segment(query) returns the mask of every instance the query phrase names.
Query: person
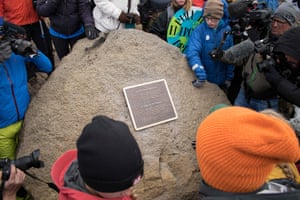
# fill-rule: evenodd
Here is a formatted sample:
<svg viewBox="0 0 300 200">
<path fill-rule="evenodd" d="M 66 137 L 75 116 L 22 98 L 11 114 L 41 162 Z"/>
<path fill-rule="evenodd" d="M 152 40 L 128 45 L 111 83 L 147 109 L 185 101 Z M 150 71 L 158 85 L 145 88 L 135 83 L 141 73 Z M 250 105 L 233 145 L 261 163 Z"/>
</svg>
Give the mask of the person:
<svg viewBox="0 0 300 200">
<path fill-rule="evenodd" d="M 33 40 L 34 43 L 39 50 L 49 58 L 51 62 L 54 70 L 55 64 L 54 57 L 51 38 L 49 32 L 49 30 L 45 22 L 45 20 L 38 15 L 34 7 L 33 0 L 21 0 L 23 1 L 15 0 L 0 0 L 0 16 L 4 17 L 5 20 L 9 22 L 17 25 L 23 27 L 26 31 L 26 35 L 25 39 L 29 41 Z M 29 78 L 35 77 L 37 69 L 34 65 L 28 63 L 27 68 Z"/>
<path fill-rule="evenodd" d="M 139 0 L 117 1 L 119 0 L 94 0 L 96 6 L 93 10 L 93 17 L 95 21 L 95 25 L 98 30 L 104 33 L 107 33 L 114 30 L 126 28 L 133 28 L 137 25 L 141 25 L 138 9 Z"/>
<path fill-rule="evenodd" d="M 191 8 L 192 4 L 191 0 L 172 0 L 170 4 L 165 10 L 160 13 L 156 19 L 155 19 L 150 27 L 149 32 L 156 35 L 162 39 L 166 41 L 167 39 L 167 32 L 169 24 L 170 21 L 173 16 L 179 9 L 184 8 L 186 12 L 187 11 Z"/>
<path fill-rule="evenodd" d="M 140 3 L 138 5 L 138 10 L 140 15 L 140 19 L 142 26 L 143 31 L 148 32 L 149 32 L 150 28 L 151 27 L 153 23 L 160 14 L 161 13 L 167 8 L 171 1 L 172 0 L 143 0 L 145 1 L 140 1 Z"/>
<path fill-rule="evenodd" d="M 144 163 L 141 152 L 137 143 L 130 131 L 128 127 L 124 122 L 118 121 L 102 115 L 96 115 L 83 129 L 81 134 L 77 140 L 76 145 L 77 149 L 69 150 L 60 156 L 53 164 L 51 170 L 51 175 L 52 179 L 59 189 L 59 199 L 78 200 L 106 200 L 110 199 L 119 200 L 132 200 L 136 198 L 132 192 L 132 187 L 140 181 L 143 175 Z"/>
<path fill-rule="evenodd" d="M 213 51 L 214 49 L 219 48 L 222 42 L 221 48 L 225 50 L 232 46 L 233 46 L 233 39 L 232 35 L 226 33 L 231 31 L 230 26 L 226 24 L 222 18 L 224 14 L 224 5 L 222 1 L 218 0 L 208 0 L 205 5 L 204 10 L 204 22 L 197 26 L 190 37 L 187 46 L 186 52 L 185 52 L 188 64 L 195 74 L 195 75 L 202 85 L 206 80 L 209 82 L 216 84 L 221 88 L 225 90 L 228 88 L 233 77 L 233 72 L 234 68 L 232 65 L 226 64 L 220 61 L 213 60 L 210 56 L 209 53 Z"/>
<path fill-rule="evenodd" d="M 289 30 L 282 35 L 276 43 L 273 52 L 284 54 L 277 60 L 279 66 L 289 69 L 289 73 L 284 74 L 279 72 L 279 69 L 276 69 L 276 66 L 268 65 L 264 72 L 266 79 L 271 85 L 275 90 L 279 96 L 285 99 L 289 102 L 296 105 L 296 106 L 300 107 L 300 27 L 296 27 Z"/>
<path fill-rule="evenodd" d="M 49 17 L 50 23 L 50 33 L 58 56 L 60 60 L 69 53 L 76 42 L 86 36 L 87 38 L 92 40 L 98 37 L 98 32 L 95 28 L 94 24 L 94 20 L 92 16 L 91 3 L 87 0 L 81 0 L 77 1 L 71 0 L 67 1 L 53 0 L 37 0 L 36 11 L 37 9 L 38 14 L 44 17 Z"/>
<path fill-rule="evenodd" d="M 53 68 L 51 62 L 46 55 L 45 55 L 40 51 L 35 49 L 29 41 L 20 39 L 13 40 L 13 46 L 11 40 L 1 36 L 0 43 L 0 95 L 0 158 L 4 158 L 15 159 L 15 153 L 18 142 L 18 133 L 20 130 L 27 110 L 30 102 L 30 94 L 28 89 L 27 80 L 26 62 L 34 63 L 40 71 L 47 73 L 51 72 Z"/>
<path fill-rule="evenodd" d="M 234 101 L 234 105 L 246 107 L 259 111 L 269 108 L 272 108 L 278 111 L 278 96 L 276 92 L 267 81 L 264 74 L 260 68 L 264 62 L 268 60 L 267 57 L 269 57 L 272 52 L 275 43 L 282 34 L 293 27 L 297 27 L 299 22 L 297 17 L 300 11 L 291 3 L 283 2 L 276 10 L 272 17 L 270 24 L 271 28 L 265 39 L 253 42 L 249 39 L 242 42 L 225 51 L 224 55 L 221 60 L 224 62 L 243 67 L 242 75 L 243 81 L 240 89 Z"/>
<path fill-rule="evenodd" d="M 285 105 L 279 107 L 279 110 L 292 110 L 293 112 L 288 117 L 291 123 L 295 128 L 296 131 L 299 135 L 300 131 L 300 52 L 299 48 L 300 36 L 300 27 L 296 27 L 289 30 L 282 35 L 277 42 L 273 50 L 278 59 L 276 59 L 274 66 L 270 65 L 264 69 L 264 74 L 267 80 L 275 91 L 280 96 L 281 102 L 288 102 L 286 103 L 282 103 L 279 105 Z"/>
<path fill-rule="evenodd" d="M 299 172 L 295 163 L 278 163 L 280 164 L 276 164 L 272 171 L 270 173 L 267 178 L 267 181 L 277 181 L 281 182 L 283 181 L 287 183 L 288 182 L 291 184 L 299 184 L 300 182 L 300 176 Z M 271 109 L 266 109 L 259 112 L 279 119 L 280 119 L 290 124 L 292 128 L 296 131 L 294 126 L 280 113 Z"/>
<path fill-rule="evenodd" d="M 300 196 L 300 192 L 295 185 L 289 184 L 286 178 L 279 180 L 268 180 L 275 166 L 281 163 L 294 163 L 300 159 L 300 154 L 299 141 L 292 127 L 284 120 L 266 113 L 260 113 L 248 108 L 236 106 L 229 106 L 217 110 L 208 115 L 200 124 L 197 130 L 196 141 L 196 156 L 201 175 L 200 188 L 201 200 L 215 199 L 213 200 L 242 199 L 295 199 Z"/>
<path fill-rule="evenodd" d="M 17 191 L 20 189 L 24 182 L 26 176 L 24 172 L 13 165 L 11 165 L 10 168 L 10 173 L 8 178 L 9 179 L 5 181 L 3 187 L 4 187 L 1 192 L 2 192 L 2 199 L 5 200 L 16 200 L 17 198 Z M 4 181 L 2 180 L 3 176 L 3 173 L 4 172 L 0 171 L 1 180 Z"/>
</svg>

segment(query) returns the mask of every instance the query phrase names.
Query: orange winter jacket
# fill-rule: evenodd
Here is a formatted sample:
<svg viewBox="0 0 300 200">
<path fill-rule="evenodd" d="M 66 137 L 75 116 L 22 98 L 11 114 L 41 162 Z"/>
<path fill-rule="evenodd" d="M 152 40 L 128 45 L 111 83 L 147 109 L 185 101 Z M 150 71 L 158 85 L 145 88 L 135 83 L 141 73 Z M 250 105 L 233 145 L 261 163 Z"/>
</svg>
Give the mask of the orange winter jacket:
<svg viewBox="0 0 300 200">
<path fill-rule="evenodd" d="M 36 11 L 33 7 L 33 3 L 32 0 L 0 0 L 0 16 L 3 16 L 5 20 L 15 24 L 18 25 L 23 25 L 35 23 L 39 20 L 39 17 Z"/>
</svg>

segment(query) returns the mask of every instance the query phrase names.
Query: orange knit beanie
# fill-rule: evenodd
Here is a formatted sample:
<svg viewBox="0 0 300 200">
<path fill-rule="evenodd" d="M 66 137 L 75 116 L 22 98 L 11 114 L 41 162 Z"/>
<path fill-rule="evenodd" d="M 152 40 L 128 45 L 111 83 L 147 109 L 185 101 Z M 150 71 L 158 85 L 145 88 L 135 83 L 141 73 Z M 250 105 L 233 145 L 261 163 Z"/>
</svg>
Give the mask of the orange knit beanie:
<svg viewBox="0 0 300 200">
<path fill-rule="evenodd" d="M 294 131 L 287 123 L 282 120 L 243 107 L 231 106 L 232 107 L 223 108 L 215 111 L 205 118 L 198 128 L 196 142 L 196 153 L 201 175 L 204 181 L 210 186 L 216 189 L 226 192 L 243 193 L 252 192 L 260 188 L 265 182 L 267 177 L 276 163 L 283 162 L 294 162 L 300 159 L 300 152 L 299 143 Z"/>
</svg>

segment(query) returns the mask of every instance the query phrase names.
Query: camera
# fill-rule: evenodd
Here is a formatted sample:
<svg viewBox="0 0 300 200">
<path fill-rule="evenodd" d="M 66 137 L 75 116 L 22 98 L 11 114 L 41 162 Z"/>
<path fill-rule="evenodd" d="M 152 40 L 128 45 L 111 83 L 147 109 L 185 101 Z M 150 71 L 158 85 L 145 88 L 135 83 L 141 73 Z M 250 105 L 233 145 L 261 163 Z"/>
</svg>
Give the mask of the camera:
<svg viewBox="0 0 300 200">
<path fill-rule="evenodd" d="M 256 1 L 246 0 L 237 0 L 234 2 L 229 4 L 228 8 L 229 14 L 231 18 L 230 26 L 235 28 L 236 30 L 237 28 L 240 30 L 234 31 L 237 33 L 237 37 L 240 37 L 241 33 L 246 32 L 248 32 L 247 37 L 254 37 L 253 40 L 257 40 L 254 38 L 260 35 L 264 36 L 262 38 L 267 34 L 268 30 L 268 25 L 271 21 L 272 11 L 268 9 L 265 3 L 257 3 Z"/>
<path fill-rule="evenodd" d="M 33 57 L 37 55 L 37 50 L 33 48 L 31 42 L 26 40 L 18 39 L 14 39 L 10 41 L 11 48 L 14 53 L 20 55 L 27 57 Z"/>
<path fill-rule="evenodd" d="M 44 162 L 40 160 L 39 161 L 40 150 L 38 149 L 36 149 L 29 155 L 21 157 L 15 160 L 11 160 L 7 158 L 4 158 L 0 159 L 0 168 L 2 168 L 2 180 L 6 181 L 7 180 L 9 179 L 10 173 L 10 168 L 11 164 L 13 164 L 17 167 L 16 168 L 23 170 L 21 171 L 25 171 L 32 167 L 36 168 L 40 168 L 44 167 Z"/>
<path fill-rule="evenodd" d="M 24 56 L 32 57 L 36 55 L 37 55 L 37 50 L 34 48 L 33 47 L 31 42 L 26 40 L 25 41 L 26 35 L 26 31 L 24 28 L 9 22 L 5 21 L 4 22 L 2 26 L 0 24 L 0 35 L 4 36 L 3 37 L 3 40 L 9 41 L 11 46 L 12 51 L 16 54 Z"/>
<path fill-rule="evenodd" d="M 136 22 L 135 15 L 130 13 L 129 13 L 127 14 L 126 15 L 126 16 L 128 20 L 128 22 L 126 23 L 131 24 L 135 24 Z"/>
<path fill-rule="evenodd" d="M 261 72 L 263 72 L 268 66 L 276 68 L 277 66 L 277 64 L 274 58 L 275 56 L 272 51 L 272 44 L 270 43 L 268 39 L 263 39 L 261 40 L 255 41 L 254 46 L 256 54 L 257 53 L 261 54 L 262 58 L 263 56 L 263 61 L 257 64 L 258 70 Z"/>
<path fill-rule="evenodd" d="M 271 56 L 270 58 L 268 58 L 257 64 L 258 70 L 261 72 L 263 72 L 266 68 L 270 66 L 271 67 L 277 68 L 276 67 L 277 65 L 275 59 L 274 60 Z"/>
<path fill-rule="evenodd" d="M 264 57 L 268 56 L 266 55 L 271 55 L 272 53 L 272 46 L 268 39 L 261 39 L 263 40 L 259 40 L 254 42 L 255 52 L 260 54 Z"/>
</svg>

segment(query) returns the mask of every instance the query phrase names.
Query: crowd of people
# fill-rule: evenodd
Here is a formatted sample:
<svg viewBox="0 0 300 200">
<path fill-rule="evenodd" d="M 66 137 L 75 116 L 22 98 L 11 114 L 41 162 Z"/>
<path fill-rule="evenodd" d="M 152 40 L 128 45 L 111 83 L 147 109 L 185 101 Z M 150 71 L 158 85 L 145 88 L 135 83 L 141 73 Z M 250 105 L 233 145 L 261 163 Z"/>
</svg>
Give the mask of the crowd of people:
<svg viewBox="0 0 300 200">
<path fill-rule="evenodd" d="M 273 0 L 263 1 L 187 0 L 152 1 L 157 7 L 147 14 L 140 6 L 152 0 L 141 1 L 135 0 L 122 1 L 116 0 L 23 0 L 0 0 L 0 158 L 15 159 L 19 133 L 30 102 L 30 94 L 28 88 L 28 80 L 35 76 L 36 71 L 47 73 L 49 77 L 55 68 L 54 52 L 60 60 L 71 52 L 73 47 L 78 40 L 85 38 L 92 40 L 98 38 L 99 34 L 126 28 L 135 28 L 142 23 L 143 30 L 156 35 L 167 43 L 167 33 L 170 21 L 177 11 L 181 9 L 187 11 L 193 7 L 203 7 L 203 20 L 189 35 L 186 49 L 183 53 L 192 72 L 196 78 L 196 87 L 205 87 L 205 82 L 216 84 L 224 91 L 232 105 L 222 106 L 212 112 L 200 123 L 196 136 L 196 154 L 202 179 L 200 183 L 200 199 L 229 199 L 233 197 L 246 198 L 270 198 L 267 193 L 278 194 L 277 199 L 299 198 L 300 194 L 298 190 L 300 182 L 299 168 L 300 152 L 299 144 L 300 114 L 300 17 L 299 2 Z M 138 145 L 126 124 L 105 116 L 95 116 L 90 123 L 85 126 L 76 144 L 76 149 L 68 151 L 58 158 L 52 166 L 51 176 L 59 191 L 59 199 L 121 199 L 125 200 L 136 199 L 131 189 L 143 176 L 143 157 Z M 24 173 L 13 165 L 10 169 L 10 176 L 6 177 L 1 173 L 1 195 L 4 200 L 31 199 L 29 194 L 18 196 L 25 177 Z M 293 108 L 291 113 L 282 113 L 281 101 Z M 8 34 L 8 29 L 16 24 L 16 33 Z M 261 18 L 251 19 L 251 13 L 260 14 Z M 249 17 L 246 26 L 240 22 Z M 242 15 L 236 13 L 238 9 L 242 10 Z M 100 147 L 97 142 L 105 140 Z M 49 24 L 44 21 L 49 20 Z"/>
</svg>

